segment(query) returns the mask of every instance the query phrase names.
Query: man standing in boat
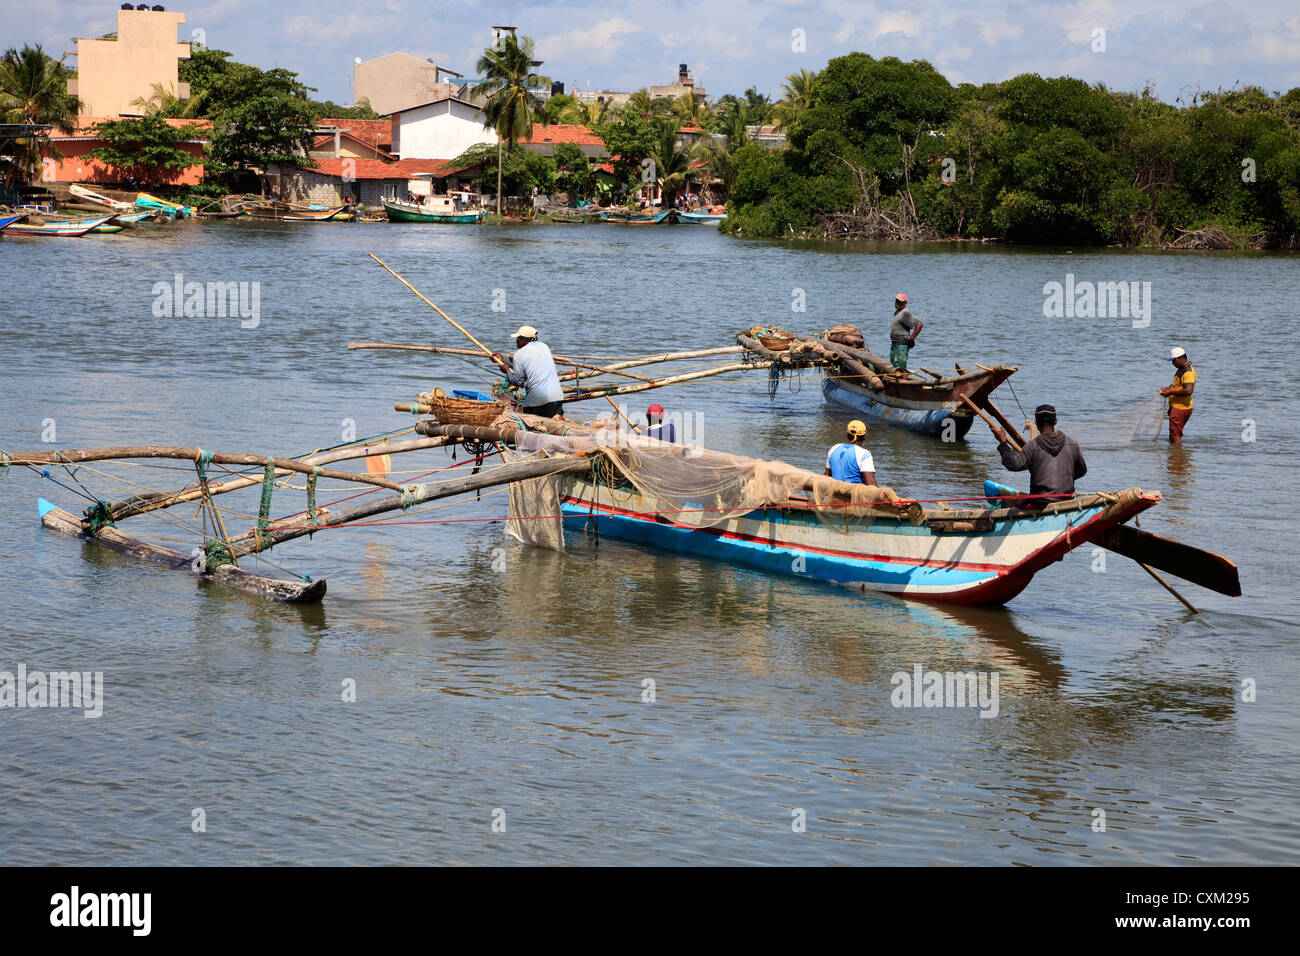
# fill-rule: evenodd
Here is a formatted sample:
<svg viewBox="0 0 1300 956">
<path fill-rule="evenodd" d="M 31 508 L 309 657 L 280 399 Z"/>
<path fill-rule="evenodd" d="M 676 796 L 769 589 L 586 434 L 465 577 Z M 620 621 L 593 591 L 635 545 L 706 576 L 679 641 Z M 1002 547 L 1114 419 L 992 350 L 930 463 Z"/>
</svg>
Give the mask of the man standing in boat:
<svg viewBox="0 0 1300 956">
<path fill-rule="evenodd" d="M 647 424 L 640 432 L 646 437 L 658 439 L 667 442 L 676 442 L 675 426 L 672 422 L 664 423 L 665 410 L 662 405 L 655 403 L 649 406 L 647 410 Z"/>
<path fill-rule="evenodd" d="M 1004 467 L 1011 471 L 1030 471 L 1030 495 L 1048 495 L 1069 496 L 1075 494 L 1074 481 L 1087 475 L 1087 467 L 1077 442 L 1056 429 L 1057 418 L 1054 406 L 1044 404 L 1035 408 L 1035 424 L 1040 433 L 1018 452 L 1013 448 L 1005 431 L 1000 426 L 992 426 L 992 432 L 999 443 L 998 448 Z M 1048 503 L 1050 499 L 1038 499 L 1028 504 L 1039 508 Z"/>
<path fill-rule="evenodd" d="M 1185 425 L 1192 413 L 1194 384 L 1196 380 L 1196 373 L 1184 349 L 1180 347 L 1173 347 L 1169 361 L 1175 365 L 1175 374 L 1172 385 L 1158 390 L 1158 394 L 1169 398 L 1169 443 L 1174 444 L 1181 444 Z"/>
<path fill-rule="evenodd" d="M 866 429 L 865 423 L 859 420 L 852 420 L 847 427 L 847 441 L 833 446 L 828 453 L 826 467 L 824 474 L 838 481 L 876 486 L 873 456 L 862 444 Z"/>
<path fill-rule="evenodd" d="M 505 374 L 510 384 L 526 388 L 522 412 L 546 418 L 561 417 L 563 392 L 550 348 L 538 340 L 538 329 L 524 324 L 514 334 L 517 349 L 508 363 L 498 351 L 490 357 Z"/>
<path fill-rule="evenodd" d="M 896 296 L 894 304 L 894 315 L 891 322 L 890 333 L 891 346 L 889 356 L 890 363 L 896 368 L 903 371 L 908 370 L 908 355 L 924 324 L 915 318 L 908 307 L 908 296 L 901 293 Z"/>
</svg>

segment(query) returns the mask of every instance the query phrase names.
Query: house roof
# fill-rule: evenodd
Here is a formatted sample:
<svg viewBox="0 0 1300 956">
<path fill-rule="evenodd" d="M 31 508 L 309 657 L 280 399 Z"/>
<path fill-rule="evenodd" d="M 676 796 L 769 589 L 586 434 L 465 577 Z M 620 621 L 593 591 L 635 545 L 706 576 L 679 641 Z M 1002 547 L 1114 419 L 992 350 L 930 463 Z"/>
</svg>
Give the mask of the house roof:
<svg viewBox="0 0 1300 956">
<path fill-rule="evenodd" d="M 443 102 L 450 101 L 456 102 L 467 106 L 474 107 L 473 103 L 466 99 L 456 96 L 444 95 L 428 101 L 405 107 L 401 110 L 388 114 L 394 118 L 399 117 L 401 114 Z"/>
<path fill-rule="evenodd" d="M 546 126 L 534 124 L 530 138 L 519 140 L 520 144 L 550 144 L 571 143 L 579 145 L 604 146 L 604 141 L 596 134 L 584 125 L 570 124 L 553 124 Z"/>
<path fill-rule="evenodd" d="M 407 159 L 391 162 L 374 159 L 350 158 L 331 158 L 316 158 L 316 168 L 303 167 L 325 175 L 342 177 L 345 173 L 358 180 L 412 179 L 421 174 L 432 175 L 438 178 L 444 177 L 468 167 L 453 165 L 451 159 Z M 344 164 L 350 164 L 350 168 L 345 169 Z"/>
<path fill-rule="evenodd" d="M 391 121 L 387 119 L 323 118 L 317 121 L 318 127 L 329 126 L 339 127 L 365 145 L 382 148 L 391 145 L 392 132 Z"/>
<path fill-rule="evenodd" d="M 368 142 L 363 138 L 346 131 L 341 131 L 341 138 L 354 142 L 368 149 L 373 149 L 380 153 L 382 157 L 397 158 L 373 141 Z M 328 133 L 316 133 L 313 142 L 313 150 L 319 150 L 332 149 L 334 141 L 333 135 Z M 390 145 L 385 142 L 383 146 Z"/>
</svg>

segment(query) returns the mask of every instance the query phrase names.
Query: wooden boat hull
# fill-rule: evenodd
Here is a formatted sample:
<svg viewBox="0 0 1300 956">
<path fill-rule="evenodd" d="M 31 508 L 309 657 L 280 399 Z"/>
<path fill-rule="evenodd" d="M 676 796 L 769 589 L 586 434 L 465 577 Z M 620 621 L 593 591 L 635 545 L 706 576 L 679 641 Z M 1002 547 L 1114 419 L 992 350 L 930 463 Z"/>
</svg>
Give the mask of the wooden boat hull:
<svg viewBox="0 0 1300 956">
<path fill-rule="evenodd" d="M 884 424 L 947 440 L 960 440 L 970 431 L 975 415 L 960 399 L 965 396 L 980 405 L 999 384 L 1012 374 L 1011 370 L 999 369 L 993 371 L 964 375 L 947 384 L 931 383 L 918 379 L 901 381 L 885 379 L 883 389 L 875 390 L 854 381 L 827 376 L 823 380 L 823 396 L 828 403 L 850 410 L 866 421 Z"/>
<path fill-rule="evenodd" d="M 634 225 L 645 225 L 663 223 L 670 215 L 669 210 L 656 215 L 644 216 L 634 216 L 605 213 L 600 214 L 600 220 L 605 223 Z"/>
<path fill-rule="evenodd" d="M 385 199 L 382 202 L 389 221 L 407 223 L 431 223 L 470 224 L 482 222 L 487 213 L 479 211 L 456 213 L 445 213 L 433 212 L 414 204 Z"/>
<path fill-rule="evenodd" d="M 40 236 L 55 237 L 81 237 L 116 218 L 112 215 L 89 219 L 40 223 L 23 222 L 12 224 L 4 229 L 4 235 Z M 116 228 L 108 231 L 120 231 L 121 227 Z"/>
<path fill-rule="evenodd" d="M 269 207 L 245 206 L 244 211 L 257 219 L 291 222 L 328 222 L 347 208 L 343 206 L 319 210 L 306 210 Z"/>
<path fill-rule="evenodd" d="M 193 215 L 193 208 L 170 202 L 148 194 L 141 193 L 136 197 L 135 204 L 138 208 L 160 210 L 175 218 L 182 218 Z"/>
<path fill-rule="evenodd" d="M 119 213 L 128 213 L 136 207 L 133 203 L 112 199 L 78 184 L 72 184 L 69 188 L 71 195 L 97 206 L 115 211 Z"/>
<path fill-rule="evenodd" d="M 715 214 L 688 212 L 678 212 L 679 221 L 690 224 L 716 224 L 728 218 L 725 213 L 719 214 Z"/>
<path fill-rule="evenodd" d="M 1040 570 L 1160 501 L 1159 493 L 1131 489 L 1111 496 L 1088 495 L 1051 505 L 1041 513 L 987 508 L 978 526 L 988 530 L 962 532 L 912 523 L 904 518 L 845 518 L 846 532 L 828 526 L 807 507 L 757 510 L 706 529 L 679 524 L 672 516 L 637 509 L 642 497 L 634 491 L 596 486 L 581 478 L 573 479 L 561 500 L 565 526 L 573 531 L 593 527 L 599 534 L 678 552 L 742 564 L 768 571 L 921 601 L 969 605 L 1000 605 L 1016 597 Z"/>
<path fill-rule="evenodd" d="M 188 555 L 128 536 L 113 527 L 102 528 L 93 535 L 84 534 L 80 519 L 40 498 L 38 512 L 43 526 L 64 535 L 98 543 L 110 549 L 180 570 L 267 598 L 287 603 L 315 603 L 321 601 L 326 592 L 326 579 L 307 582 L 296 582 L 260 576 L 231 565 L 222 566 L 209 573 L 198 573 L 193 566 L 193 559 Z"/>
<path fill-rule="evenodd" d="M 24 215 L 15 215 L 9 216 L 0 217 L 0 231 L 2 231 L 14 223 L 24 218 Z"/>
</svg>

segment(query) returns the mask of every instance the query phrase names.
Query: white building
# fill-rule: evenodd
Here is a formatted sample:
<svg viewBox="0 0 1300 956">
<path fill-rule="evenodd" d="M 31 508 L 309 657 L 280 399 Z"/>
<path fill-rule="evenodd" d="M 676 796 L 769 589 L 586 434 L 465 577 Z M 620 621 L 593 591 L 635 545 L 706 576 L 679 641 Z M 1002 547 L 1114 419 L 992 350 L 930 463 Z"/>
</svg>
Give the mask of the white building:
<svg viewBox="0 0 1300 956">
<path fill-rule="evenodd" d="M 446 96 L 406 109 L 393 116 L 392 152 L 402 158 L 452 159 L 476 144 L 495 144 L 499 141 L 494 131 L 483 126 L 483 116 L 476 106 L 459 97 Z"/>
</svg>

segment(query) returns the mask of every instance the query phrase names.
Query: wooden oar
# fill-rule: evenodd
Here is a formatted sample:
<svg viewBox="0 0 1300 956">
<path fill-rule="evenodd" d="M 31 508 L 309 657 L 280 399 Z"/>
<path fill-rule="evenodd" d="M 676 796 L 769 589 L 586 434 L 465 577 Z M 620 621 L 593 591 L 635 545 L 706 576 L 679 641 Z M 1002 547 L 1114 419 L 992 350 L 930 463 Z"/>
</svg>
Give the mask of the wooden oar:
<svg viewBox="0 0 1300 956">
<path fill-rule="evenodd" d="M 1193 613 L 1199 613 L 1198 609 L 1189 602 L 1154 570 L 1147 564 L 1140 562 L 1135 562 L 1145 571 L 1159 583 L 1163 587 Z"/>
<path fill-rule="evenodd" d="M 494 353 L 489 349 L 462 326 L 450 317 L 412 285 L 389 266 L 371 252 L 370 257 L 390 273 L 447 321 L 467 337 L 490 358 Z"/>
<path fill-rule="evenodd" d="M 1004 413 L 992 402 L 991 398 L 986 397 L 984 407 L 1001 423 L 1008 433 L 1016 438 L 1022 446 L 1028 442 L 1011 423 Z"/>
<path fill-rule="evenodd" d="M 998 424 L 966 395 L 962 395 L 958 397 L 988 424 L 991 429 L 999 428 Z M 1023 438 L 1017 443 L 1018 434 L 1014 437 L 1008 432 L 1008 441 L 1016 451 L 1021 451 L 1023 444 Z"/>
<path fill-rule="evenodd" d="M 1125 525 L 1117 525 L 1100 536 L 1097 543 L 1110 550 L 1211 590 L 1230 596 L 1238 596 L 1242 594 L 1237 566 L 1222 556 Z"/>
</svg>

